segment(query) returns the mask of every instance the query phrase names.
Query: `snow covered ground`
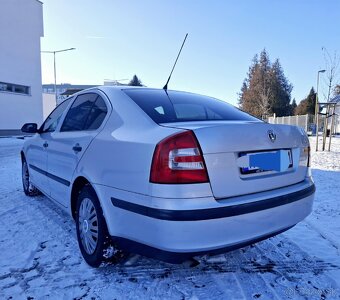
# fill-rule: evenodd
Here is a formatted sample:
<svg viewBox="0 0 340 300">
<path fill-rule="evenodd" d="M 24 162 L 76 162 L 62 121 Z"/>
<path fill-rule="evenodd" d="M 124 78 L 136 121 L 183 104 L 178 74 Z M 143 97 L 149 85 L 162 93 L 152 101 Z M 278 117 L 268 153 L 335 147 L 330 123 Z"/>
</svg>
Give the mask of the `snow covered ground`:
<svg viewBox="0 0 340 300">
<path fill-rule="evenodd" d="M 173 265 L 135 255 L 120 265 L 109 265 L 95 270 L 86 265 L 80 255 L 76 239 L 75 226 L 72 219 L 44 196 L 29 198 L 24 195 L 21 184 L 19 151 L 23 141 L 19 139 L 9 138 L 1 138 L 0 143 L 0 299 L 191 299 L 340 299 L 340 138 L 334 138 L 332 152 L 312 152 L 312 170 L 317 188 L 314 211 L 306 220 L 285 233 L 252 246 L 214 257 L 199 257 L 199 266 L 191 267 L 187 264 Z M 311 143 L 313 150 L 315 141 L 312 137 Z"/>
</svg>

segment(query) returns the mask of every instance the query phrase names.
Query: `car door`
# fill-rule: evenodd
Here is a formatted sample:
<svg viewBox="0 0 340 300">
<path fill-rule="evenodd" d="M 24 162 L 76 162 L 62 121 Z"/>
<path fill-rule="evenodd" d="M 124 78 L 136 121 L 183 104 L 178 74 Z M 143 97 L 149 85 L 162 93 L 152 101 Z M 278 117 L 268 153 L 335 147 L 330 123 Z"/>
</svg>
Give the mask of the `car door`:
<svg viewBox="0 0 340 300">
<path fill-rule="evenodd" d="M 55 131 L 62 116 L 64 112 L 72 99 L 69 98 L 56 107 L 47 118 L 39 130 L 38 134 L 32 139 L 32 142 L 28 148 L 26 153 L 29 166 L 31 173 L 31 177 L 32 181 L 37 188 L 46 194 L 50 194 L 48 183 L 47 170 L 47 149 L 48 145 L 47 141 L 50 135 Z"/>
<path fill-rule="evenodd" d="M 48 141 L 49 146 L 47 150 L 47 159 L 48 173 L 53 175 L 48 178 L 49 186 L 52 198 L 67 208 L 69 205 L 70 185 L 72 181 L 73 175 L 79 161 L 89 145 L 98 132 L 98 130 L 107 114 L 107 105 L 101 96 L 94 92 L 82 94 L 78 95 L 70 107 L 58 131 L 54 132 L 50 137 Z"/>
</svg>

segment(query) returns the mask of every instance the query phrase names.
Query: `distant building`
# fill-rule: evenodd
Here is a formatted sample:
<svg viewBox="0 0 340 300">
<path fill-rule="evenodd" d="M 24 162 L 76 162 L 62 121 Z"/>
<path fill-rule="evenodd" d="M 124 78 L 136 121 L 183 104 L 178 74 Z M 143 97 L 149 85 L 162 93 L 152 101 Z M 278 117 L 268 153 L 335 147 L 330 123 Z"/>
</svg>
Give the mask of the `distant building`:
<svg viewBox="0 0 340 300">
<path fill-rule="evenodd" d="M 63 83 L 65 84 L 57 84 L 56 88 L 57 90 L 57 104 L 60 104 L 65 98 L 69 97 L 63 94 L 69 89 L 77 89 L 78 91 L 97 86 L 95 85 L 74 85 L 67 83 Z M 43 90 L 43 93 L 50 94 L 55 94 L 55 88 L 54 84 L 43 84 L 42 86 Z"/>
<path fill-rule="evenodd" d="M 0 9 L 0 34 L 1 38 L 0 55 L 0 135 L 14 134 L 19 133 L 23 124 L 27 122 L 33 122 L 41 124 L 43 120 L 42 87 L 41 82 L 41 72 L 40 39 L 43 35 L 43 23 L 42 2 L 35 0 L 1 0 Z"/>
<path fill-rule="evenodd" d="M 63 83 L 65 84 L 58 84 L 56 85 L 57 95 L 57 104 L 59 104 L 68 97 L 73 94 L 82 90 L 98 86 L 99 85 L 75 85 L 67 83 Z M 55 94 L 55 88 L 54 84 L 43 84 L 43 93 L 46 94 Z M 119 85 L 127 85 L 114 80 L 104 80 L 104 85 L 116 86 Z"/>
</svg>

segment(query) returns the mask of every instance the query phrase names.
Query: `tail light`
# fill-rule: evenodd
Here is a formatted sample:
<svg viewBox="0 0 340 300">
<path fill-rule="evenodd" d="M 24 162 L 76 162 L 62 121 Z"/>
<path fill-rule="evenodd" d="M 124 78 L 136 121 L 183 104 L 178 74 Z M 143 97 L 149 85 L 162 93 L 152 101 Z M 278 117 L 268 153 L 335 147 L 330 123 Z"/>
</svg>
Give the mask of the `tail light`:
<svg viewBox="0 0 340 300">
<path fill-rule="evenodd" d="M 300 156 L 300 165 L 308 167 L 310 167 L 311 163 L 310 152 L 310 146 L 304 148 L 302 148 L 302 152 Z"/>
<path fill-rule="evenodd" d="M 150 177 L 150 182 L 155 183 L 171 184 L 178 183 L 201 183 L 208 182 L 208 177 L 205 164 L 199 144 L 193 132 L 191 131 L 186 131 L 181 133 L 173 135 L 161 141 L 156 147 L 153 158 Z"/>
<path fill-rule="evenodd" d="M 311 167 L 311 154 L 310 153 L 311 149 L 309 145 L 308 147 L 308 151 L 307 149 L 308 153 L 308 156 L 307 167 Z"/>
</svg>

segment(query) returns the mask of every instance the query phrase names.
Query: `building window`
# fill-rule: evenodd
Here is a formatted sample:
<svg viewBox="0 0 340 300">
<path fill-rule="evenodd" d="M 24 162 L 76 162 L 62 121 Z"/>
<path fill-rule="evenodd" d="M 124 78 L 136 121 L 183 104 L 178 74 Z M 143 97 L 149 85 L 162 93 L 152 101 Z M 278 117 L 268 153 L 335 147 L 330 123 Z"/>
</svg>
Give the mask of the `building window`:
<svg viewBox="0 0 340 300">
<path fill-rule="evenodd" d="M 1 82 L 0 83 L 0 92 L 7 92 L 23 94 L 29 95 L 30 93 L 30 88 L 29 86 L 25 86 L 16 84 Z"/>
</svg>

